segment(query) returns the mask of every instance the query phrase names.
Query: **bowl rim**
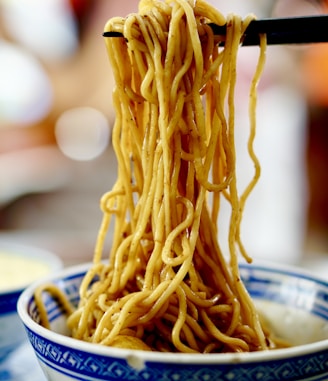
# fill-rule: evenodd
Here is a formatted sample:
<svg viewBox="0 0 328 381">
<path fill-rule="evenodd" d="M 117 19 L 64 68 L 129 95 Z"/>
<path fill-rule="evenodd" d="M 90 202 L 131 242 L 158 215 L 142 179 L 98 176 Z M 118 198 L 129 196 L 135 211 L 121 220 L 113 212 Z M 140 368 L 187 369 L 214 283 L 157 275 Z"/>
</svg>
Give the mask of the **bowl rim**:
<svg viewBox="0 0 328 381">
<path fill-rule="evenodd" d="M 83 273 L 92 265 L 92 261 L 65 268 L 34 282 L 23 291 L 18 300 L 17 307 L 18 314 L 24 325 L 34 333 L 43 338 L 65 347 L 72 347 L 76 350 L 83 352 L 106 357 L 110 357 L 124 359 L 134 356 L 146 363 L 175 363 L 184 364 L 188 363 L 199 364 L 227 364 L 250 363 L 272 361 L 287 360 L 296 357 L 304 356 L 314 353 L 328 351 L 328 339 L 324 339 L 316 342 L 285 348 L 265 351 L 234 353 L 219 353 L 199 354 L 168 352 L 150 352 L 139 350 L 135 350 L 104 346 L 100 344 L 86 342 L 54 332 L 41 326 L 30 317 L 27 311 L 27 306 L 33 294 L 36 287 L 42 284 Z M 328 281 L 300 267 L 267 261 L 257 261 L 253 264 L 241 264 L 241 268 L 252 266 L 258 269 L 263 269 L 267 271 L 280 272 L 289 275 L 293 274 L 328 287 Z"/>
<path fill-rule="evenodd" d="M 0 253 L 3 252 L 7 253 L 16 257 L 22 257 L 26 259 L 31 258 L 31 259 L 40 260 L 40 262 L 49 265 L 49 272 L 46 276 L 54 274 L 62 270 L 63 268 L 63 262 L 59 256 L 52 252 L 46 249 L 39 247 L 27 244 L 14 242 L 0 239 Z M 34 282 L 33 280 L 32 282 L 22 283 L 16 286 L 14 285 L 0 290 L 0 296 L 3 296 L 7 294 L 12 294 L 20 292 L 26 288 Z M 39 278 L 42 279 L 43 277 Z"/>
</svg>

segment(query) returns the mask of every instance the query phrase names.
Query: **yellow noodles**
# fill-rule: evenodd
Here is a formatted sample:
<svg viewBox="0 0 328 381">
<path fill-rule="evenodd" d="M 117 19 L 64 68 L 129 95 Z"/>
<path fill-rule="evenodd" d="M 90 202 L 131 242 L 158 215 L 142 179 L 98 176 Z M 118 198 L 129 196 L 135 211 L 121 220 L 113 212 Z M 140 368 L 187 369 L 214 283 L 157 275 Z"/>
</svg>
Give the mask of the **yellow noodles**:
<svg viewBox="0 0 328 381">
<path fill-rule="evenodd" d="M 266 44 L 262 35 L 258 63 L 250 90 L 250 120 L 249 153 L 255 168 L 254 177 L 244 192 L 239 194 L 237 187 L 234 135 L 235 97 L 237 54 L 243 32 L 254 16 L 245 19 L 232 15 L 226 18 L 203 0 L 175 0 L 169 1 L 145 0 L 140 2 L 139 13 L 109 20 L 105 29 L 123 33 L 126 38 L 107 38 L 106 43 L 116 83 L 114 94 L 116 120 L 113 132 L 113 145 L 118 161 L 118 178 L 112 190 L 102 197 L 101 206 L 104 215 L 96 247 L 93 266 L 85 278 L 80 290 L 80 305 L 67 321 L 74 338 L 109 345 L 127 340 L 127 346 L 151 350 L 191 352 L 252 351 L 266 349 L 271 345 L 262 328 L 256 309 L 240 278 L 238 267 L 238 258 L 240 253 L 250 262 L 240 239 L 240 224 L 245 203 L 260 174 L 259 164 L 253 149 L 255 130 L 256 87 L 263 68 Z M 227 261 L 220 248 L 217 223 L 222 198 L 226 198 L 232 207 L 228 242 L 231 259 Z M 228 24 L 224 47 L 206 23 Z M 114 232 L 108 261 L 102 262 L 104 243 L 108 230 L 114 221 Z M 98 280 L 92 283 L 96 274 Z"/>
</svg>

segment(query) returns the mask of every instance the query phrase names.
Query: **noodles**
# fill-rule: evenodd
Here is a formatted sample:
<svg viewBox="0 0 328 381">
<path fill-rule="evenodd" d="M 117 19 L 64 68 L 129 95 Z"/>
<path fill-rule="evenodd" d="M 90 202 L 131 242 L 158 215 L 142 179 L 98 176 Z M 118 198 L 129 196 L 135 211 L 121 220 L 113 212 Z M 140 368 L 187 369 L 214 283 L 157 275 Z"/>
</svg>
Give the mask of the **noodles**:
<svg viewBox="0 0 328 381">
<path fill-rule="evenodd" d="M 79 306 L 67 319 L 74 338 L 106 345 L 128 342 L 127 346 L 143 349 L 194 353 L 198 352 L 253 351 L 267 349 L 273 345 L 263 330 L 255 307 L 240 278 L 238 260 L 240 254 L 250 262 L 240 238 L 240 226 L 245 203 L 260 174 L 259 164 L 253 149 L 256 126 L 256 87 L 263 68 L 266 44 L 265 36 L 261 36 L 259 59 L 250 90 L 250 115 L 249 154 L 254 163 L 255 173 L 248 187 L 240 194 L 237 188 L 235 140 L 235 91 L 238 49 L 245 29 L 254 16 L 245 19 L 232 15 L 226 18 L 203 0 L 179 0 L 167 1 L 145 0 L 140 2 L 138 14 L 132 14 L 125 18 L 113 18 L 106 24 L 106 30 L 122 32 L 125 38 L 107 38 L 106 43 L 117 87 L 113 94 L 116 118 L 113 134 L 113 145 L 118 161 L 118 177 L 113 189 L 101 198 L 103 221 L 100 229 L 92 267 L 81 285 Z M 230 260 L 226 258 L 220 247 L 217 223 L 223 197 L 232 205 L 228 238 Z M 223 47 L 208 25 L 209 21 L 228 26 Z M 109 228 L 113 223 L 114 231 L 108 260 L 103 262 L 104 244 Z"/>
</svg>

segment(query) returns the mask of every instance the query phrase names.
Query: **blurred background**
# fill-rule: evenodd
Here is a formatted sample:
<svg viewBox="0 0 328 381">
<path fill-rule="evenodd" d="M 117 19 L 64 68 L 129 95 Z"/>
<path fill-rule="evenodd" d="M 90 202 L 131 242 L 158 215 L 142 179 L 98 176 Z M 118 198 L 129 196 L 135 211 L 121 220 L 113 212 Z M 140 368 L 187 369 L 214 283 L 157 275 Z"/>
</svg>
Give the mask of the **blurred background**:
<svg viewBox="0 0 328 381">
<path fill-rule="evenodd" d="M 138 0 L 0 0 L 0 238 L 24 242 L 52 250 L 62 257 L 66 265 L 91 260 L 101 217 L 99 202 L 101 195 L 111 187 L 116 177 L 116 162 L 110 140 L 114 116 L 111 100 L 113 81 L 102 35 L 103 28 L 108 18 L 118 15 L 122 16 L 137 10 Z M 317 44 L 309 46 L 273 46 L 268 48 L 266 68 L 259 89 L 257 153 L 262 164 L 262 178 L 247 207 L 242 228 L 246 247 L 252 256 L 313 267 L 322 272 L 328 249 L 328 44 Z M 328 13 L 327 3 L 323 1 L 288 0 L 274 1 L 249 0 L 220 1 L 211 0 L 224 13 L 236 12 L 243 16 L 251 12 L 260 17 L 285 17 Z M 240 81 L 237 94 L 238 111 L 237 123 L 242 125 L 247 117 L 247 85 L 253 71 L 257 48 L 242 48 L 240 59 Z M 251 167 L 240 167 L 241 184 L 249 178 Z"/>
</svg>

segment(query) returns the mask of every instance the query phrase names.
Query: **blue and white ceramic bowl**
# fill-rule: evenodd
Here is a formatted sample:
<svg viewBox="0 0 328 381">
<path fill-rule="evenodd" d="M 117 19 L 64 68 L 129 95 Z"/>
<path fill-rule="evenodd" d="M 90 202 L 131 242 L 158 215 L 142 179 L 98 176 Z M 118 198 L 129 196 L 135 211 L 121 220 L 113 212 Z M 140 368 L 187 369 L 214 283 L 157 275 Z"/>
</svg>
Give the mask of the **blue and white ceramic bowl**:
<svg viewBox="0 0 328 381">
<path fill-rule="evenodd" d="M 48 330 L 39 325 L 39 315 L 33 299 L 34 290 L 39 283 L 30 286 L 19 298 L 18 311 L 40 364 L 48 380 L 55 381 L 87 380 L 92 381 L 104 380 L 181 381 L 237 381 L 328 380 L 328 283 L 305 273 L 298 269 L 280 267 L 276 265 L 241 265 L 242 277 L 259 308 L 272 324 L 277 332 L 295 345 L 291 348 L 249 353 L 217 354 L 186 354 L 147 352 L 106 347 L 79 341 L 68 336 L 63 312 L 50 297 L 46 302 L 52 328 Z M 80 283 L 89 265 L 87 264 L 66 269 L 53 277 L 49 277 L 42 282 L 54 282 L 63 289 L 73 303 L 78 302 L 78 292 Z"/>
<path fill-rule="evenodd" d="M 38 278 L 38 270 L 42 277 L 58 270 L 62 267 L 62 262 L 56 255 L 45 250 L 31 246 L 5 241 L 0 241 L 0 338 L 0 363 L 4 362 L 5 359 L 26 340 L 24 328 L 17 313 L 17 302 L 20 295 L 26 287 Z M 15 268 L 11 268 L 12 264 Z"/>
</svg>

